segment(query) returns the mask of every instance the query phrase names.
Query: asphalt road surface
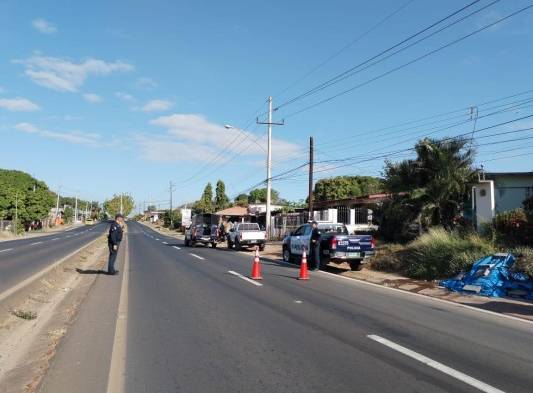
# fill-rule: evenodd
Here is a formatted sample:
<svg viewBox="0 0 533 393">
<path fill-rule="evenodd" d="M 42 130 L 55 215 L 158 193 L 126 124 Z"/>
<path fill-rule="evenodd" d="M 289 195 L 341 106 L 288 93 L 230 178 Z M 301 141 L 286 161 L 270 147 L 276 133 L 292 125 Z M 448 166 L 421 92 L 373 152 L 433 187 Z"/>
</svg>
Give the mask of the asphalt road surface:
<svg viewBox="0 0 533 393">
<path fill-rule="evenodd" d="M 65 256 L 86 244 L 102 234 L 108 226 L 104 223 L 99 223 L 93 226 L 83 226 L 65 231 L 55 232 L 49 235 L 23 239 L 0 242 L 0 294 L 48 266 L 52 263 Z"/>
<path fill-rule="evenodd" d="M 123 381 L 123 391 L 132 393 L 183 392 L 381 392 L 491 392 L 533 392 L 533 324 L 514 320 L 426 298 L 337 277 L 323 272 L 312 273 L 308 282 L 296 281 L 297 269 L 265 261 L 262 265 L 264 280 L 255 284 L 247 280 L 251 267 L 252 254 L 202 247 L 188 248 L 137 223 L 129 223 L 128 240 L 129 267 L 118 276 L 100 275 L 75 324 L 71 327 L 42 385 L 41 392 L 105 392 L 109 382 Z M 127 299 L 127 310 L 117 318 L 117 308 Z M 115 329 L 124 322 L 126 335 L 116 335 Z M 119 268 L 123 269 L 125 250 L 121 248 Z M 124 274 L 130 282 L 120 291 Z"/>
</svg>

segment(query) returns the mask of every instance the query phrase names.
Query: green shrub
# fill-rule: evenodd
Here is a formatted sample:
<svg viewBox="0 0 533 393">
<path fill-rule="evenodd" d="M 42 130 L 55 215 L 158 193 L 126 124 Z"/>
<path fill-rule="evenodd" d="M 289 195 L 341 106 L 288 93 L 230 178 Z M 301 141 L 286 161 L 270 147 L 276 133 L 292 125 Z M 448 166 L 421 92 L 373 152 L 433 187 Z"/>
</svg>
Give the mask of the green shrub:
<svg viewBox="0 0 533 393">
<path fill-rule="evenodd" d="M 495 250 L 491 243 L 475 234 L 470 234 L 463 237 L 456 233 L 449 232 L 441 228 L 435 228 L 430 230 L 408 244 L 404 255 L 406 268 L 405 272 L 409 277 L 429 280 L 450 277 L 455 275 L 462 271 L 470 269 L 473 263 L 478 259 L 486 255 L 494 253 Z"/>
<path fill-rule="evenodd" d="M 512 250 L 512 252 L 516 259 L 516 261 L 513 267 L 513 271 L 522 272 L 528 275 L 533 280 L 533 248 L 529 247 L 518 247 Z"/>
<path fill-rule="evenodd" d="M 533 223 L 529 223 L 524 209 L 518 208 L 518 209 L 507 211 L 497 214 L 493 221 L 494 226 L 496 233 L 497 243 L 508 246 L 511 245 L 524 245 L 531 244 L 533 240 L 531 236 L 533 229 Z"/>
<path fill-rule="evenodd" d="M 533 195 L 523 201 L 524 211 L 526 215 L 529 222 L 532 223 L 533 223 Z"/>
</svg>

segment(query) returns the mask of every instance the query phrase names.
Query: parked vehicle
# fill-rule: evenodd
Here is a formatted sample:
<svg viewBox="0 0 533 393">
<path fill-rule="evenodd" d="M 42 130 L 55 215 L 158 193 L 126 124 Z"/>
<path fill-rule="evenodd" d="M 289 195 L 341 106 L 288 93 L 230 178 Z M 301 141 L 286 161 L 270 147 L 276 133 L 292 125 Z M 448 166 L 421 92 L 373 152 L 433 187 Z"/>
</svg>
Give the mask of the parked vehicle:
<svg viewBox="0 0 533 393">
<path fill-rule="evenodd" d="M 194 246 L 198 244 L 209 245 L 209 243 L 214 249 L 217 245 L 219 240 L 218 231 L 218 227 L 215 225 L 201 224 L 197 224 L 186 229 L 185 234 L 185 246 Z"/>
<path fill-rule="evenodd" d="M 193 216 L 191 220 L 191 225 L 185 229 L 185 246 L 194 246 L 197 244 L 211 245 L 214 249 L 220 241 L 218 228 L 219 216 L 214 214 L 209 214 L 198 214 Z"/>
<path fill-rule="evenodd" d="M 351 270 L 360 270 L 364 262 L 368 261 L 370 257 L 374 256 L 375 241 L 371 235 L 350 235 L 345 225 L 338 223 L 318 223 L 318 229 L 321 236 L 320 243 L 320 264 L 322 268 L 330 262 L 339 264 L 345 262 L 349 263 Z M 309 254 L 312 228 L 310 222 L 301 226 L 284 238 L 282 249 L 284 261 L 290 262 L 296 259 L 300 261 L 304 248 Z M 314 261 L 308 259 L 310 265 L 314 265 Z"/>
<path fill-rule="evenodd" d="M 239 251 L 243 247 L 258 246 L 261 251 L 265 249 L 266 236 L 266 232 L 260 228 L 259 224 L 255 223 L 241 223 L 230 229 L 227 238 L 227 245 L 228 249 L 235 247 L 235 250 Z"/>
</svg>

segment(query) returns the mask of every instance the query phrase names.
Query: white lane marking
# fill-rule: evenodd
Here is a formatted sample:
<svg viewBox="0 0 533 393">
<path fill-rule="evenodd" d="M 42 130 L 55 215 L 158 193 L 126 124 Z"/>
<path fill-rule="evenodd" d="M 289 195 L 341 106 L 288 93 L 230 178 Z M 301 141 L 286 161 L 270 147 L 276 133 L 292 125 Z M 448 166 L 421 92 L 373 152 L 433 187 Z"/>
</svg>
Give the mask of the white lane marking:
<svg viewBox="0 0 533 393">
<path fill-rule="evenodd" d="M 480 308 L 435 297 L 427 295 L 382 285 L 358 279 L 356 279 L 320 270 L 317 272 L 333 279 L 341 279 L 351 283 L 356 286 L 360 284 L 378 288 L 384 291 L 394 291 L 409 296 L 417 297 L 421 300 L 425 299 L 425 301 L 432 302 L 438 302 L 449 306 L 462 308 L 480 313 L 486 314 L 489 316 L 509 319 L 518 322 L 529 324 L 533 324 L 533 321 L 522 318 L 504 314 L 498 312 L 487 310 Z M 285 265 L 294 265 L 283 261 L 275 260 L 278 264 Z"/>
<path fill-rule="evenodd" d="M 505 393 L 505 392 L 454 369 L 411 350 L 389 340 L 376 335 L 367 335 L 367 337 L 405 355 L 441 372 L 472 386 L 483 392 L 490 393 Z"/>
<path fill-rule="evenodd" d="M 44 243 L 42 241 L 38 241 L 38 242 L 31 243 L 30 245 L 36 245 Z"/>
<path fill-rule="evenodd" d="M 126 356 L 126 351 L 128 331 L 127 327 L 128 317 L 128 310 L 129 294 L 128 290 L 129 286 L 129 249 L 128 238 L 126 234 L 126 243 L 120 293 L 119 300 L 112 351 L 108 377 L 107 393 L 120 393 L 125 392 Z"/>
<path fill-rule="evenodd" d="M 203 260 L 205 260 L 205 258 L 193 253 L 189 253 L 190 255 L 196 258 Z"/>
<path fill-rule="evenodd" d="M 174 248 L 178 250 L 181 250 L 181 248 L 177 246 L 171 246 Z"/>
<path fill-rule="evenodd" d="M 61 238 L 57 237 L 56 238 L 52 238 L 51 241 L 59 240 Z"/>
<path fill-rule="evenodd" d="M 66 236 L 64 237 L 66 238 L 70 238 L 72 236 L 68 235 Z"/>
<path fill-rule="evenodd" d="M 0 254 L 2 252 L 7 252 L 13 250 L 13 248 L 10 248 L 6 249 L 0 250 Z"/>
<path fill-rule="evenodd" d="M 158 241 L 159 241 L 159 238 L 154 239 Z"/>
<path fill-rule="evenodd" d="M 263 286 L 263 284 L 259 282 L 246 277 L 239 273 L 234 271 L 228 271 L 228 273 L 229 273 L 236 276 L 240 278 L 257 286 Z"/>
<path fill-rule="evenodd" d="M 300 300 L 295 300 L 294 302 L 298 304 L 301 304 L 303 302 Z"/>
<path fill-rule="evenodd" d="M 164 244 L 168 245 L 168 242 L 164 241 L 161 243 Z"/>
</svg>

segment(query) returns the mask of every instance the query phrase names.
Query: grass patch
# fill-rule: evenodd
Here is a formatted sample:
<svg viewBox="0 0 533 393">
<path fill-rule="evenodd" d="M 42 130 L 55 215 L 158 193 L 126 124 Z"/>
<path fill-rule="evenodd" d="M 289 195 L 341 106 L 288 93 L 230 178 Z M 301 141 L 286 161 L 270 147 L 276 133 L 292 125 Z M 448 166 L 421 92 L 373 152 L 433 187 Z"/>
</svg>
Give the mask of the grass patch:
<svg viewBox="0 0 533 393">
<path fill-rule="evenodd" d="M 37 318 L 37 313 L 32 311 L 28 311 L 19 309 L 15 309 L 11 311 L 12 315 L 13 315 L 22 319 L 29 320 L 33 320 Z"/>
</svg>

